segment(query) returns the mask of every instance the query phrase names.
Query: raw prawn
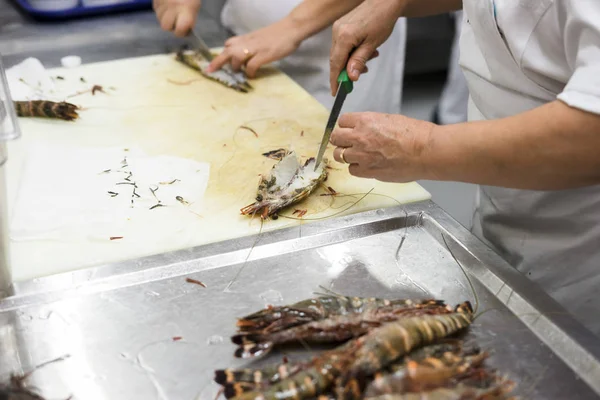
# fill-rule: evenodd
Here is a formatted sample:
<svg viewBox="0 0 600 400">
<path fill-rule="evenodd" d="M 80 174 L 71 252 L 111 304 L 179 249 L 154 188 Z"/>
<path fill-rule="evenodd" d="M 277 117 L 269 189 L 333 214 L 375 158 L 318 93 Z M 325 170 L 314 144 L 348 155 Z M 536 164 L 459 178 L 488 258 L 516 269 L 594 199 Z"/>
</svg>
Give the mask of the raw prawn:
<svg viewBox="0 0 600 400">
<path fill-rule="evenodd" d="M 443 315 L 427 315 L 399 320 L 388 323 L 356 339 L 361 345 L 354 357 L 353 363 L 340 379 L 336 391 L 339 398 L 361 398 L 361 390 L 357 383 L 369 376 L 375 375 L 378 371 L 387 367 L 399 358 L 408 354 L 415 349 L 435 342 L 467 328 L 473 320 L 473 311 L 471 303 L 467 301 L 457 306 L 454 313 Z"/>
<path fill-rule="evenodd" d="M 214 381 L 224 387 L 224 394 L 226 398 L 234 397 L 246 392 L 264 390 L 269 386 L 296 374 L 302 370 L 308 367 L 308 363 L 299 362 L 292 364 L 284 363 L 261 369 L 241 369 L 237 370 L 231 369 L 219 370 L 215 371 L 215 376 Z"/>
<path fill-rule="evenodd" d="M 327 177 L 327 172 L 325 167 L 328 162 L 324 159 L 315 172 L 314 166 L 315 162 L 315 158 L 309 158 L 302 166 L 295 153 L 292 151 L 275 164 L 267 177 L 261 177 L 257 194 L 256 202 L 241 209 L 242 215 L 254 215 L 258 212 L 263 220 L 269 217 L 274 217 L 279 211 L 308 197 Z"/>
<path fill-rule="evenodd" d="M 356 313 L 361 313 L 368 309 L 374 309 L 384 307 L 388 307 L 404 309 L 416 307 L 431 306 L 446 306 L 445 301 L 430 299 L 421 300 L 401 299 L 392 300 L 379 298 L 351 297 L 337 294 L 331 294 L 303 300 L 293 304 L 275 307 L 269 307 L 238 319 L 237 326 L 240 332 L 256 333 L 275 332 L 309 322 L 322 320 L 332 316 Z"/>
<path fill-rule="evenodd" d="M 472 307 L 466 302 L 457 306 L 454 313 L 439 315 L 428 315 L 399 319 L 372 330 L 367 334 L 344 344 L 315 358 L 309 367 L 265 389 L 243 393 L 235 397 L 236 400 L 263 400 L 306 399 L 328 393 L 334 386 L 346 390 L 345 383 L 351 382 L 358 374 L 373 375 L 380 369 L 388 366 L 394 361 L 415 349 L 446 337 L 468 327 L 472 319 Z"/>
<path fill-rule="evenodd" d="M 22 117 L 40 117 L 45 118 L 60 119 L 68 121 L 72 121 L 78 118 L 78 106 L 65 102 L 58 102 L 42 100 L 36 100 L 32 101 L 14 101 L 17 116 Z"/>
<path fill-rule="evenodd" d="M 252 87 L 248 82 L 244 73 L 242 72 L 234 72 L 228 64 L 215 72 L 207 73 L 206 70 L 210 63 L 199 52 L 183 48 L 176 54 L 176 60 L 200 72 L 204 76 L 210 79 L 241 92 L 245 93 L 252 89 Z"/>
<path fill-rule="evenodd" d="M 427 355 L 427 347 L 406 356 L 404 362 L 400 365 L 395 367 L 395 372 L 391 374 L 376 374 L 375 379 L 370 383 L 365 391 L 365 397 L 373 397 L 386 394 L 397 394 L 432 390 L 456 384 L 462 378 L 467 377 L 470 371 L 481 366 L 484 361 L 489 355 L 485 352 L 481 353 L 478 349 L 473 350 L 466 354 L 460 349 L 454 349 L 443 354 Z"/>
<path fill-rule="evenodd" d="M 445 388 L 439 388 L 431 391 L 415 393 L 391 394 L 387 394 L 374 397 L 365 397 L 370 400 L 504 400 L 515 399 L 507 396 L 514 388 L 514 383 L 506 378 L 497 378 L 495 382 L 488 388 L 479 388 L 464 384 L 459 384 L 453 387 Z"/>
<path fill-rule="evenodd" d="M 372 308 L 362 312 L 343 315 L 336 315 L 326 319 L 314 321 L 284 330 L 254 334 L 242 333 L 232 337 L 232 342 L 241 346 L 235 351 L 235 356 L 239 358 L 249 358 L 267 354 L 277 345 L 300 342 L 311 343 L 330 343 L 341 342 L 364 335 L 372 329 L 390 321 L 422 315 L 430 315 L 451 313 L 452 309 L 434 301 L 430 304 L 408 306 L 404 305 L 384 306 L 380 308 Z"/>
</svg>

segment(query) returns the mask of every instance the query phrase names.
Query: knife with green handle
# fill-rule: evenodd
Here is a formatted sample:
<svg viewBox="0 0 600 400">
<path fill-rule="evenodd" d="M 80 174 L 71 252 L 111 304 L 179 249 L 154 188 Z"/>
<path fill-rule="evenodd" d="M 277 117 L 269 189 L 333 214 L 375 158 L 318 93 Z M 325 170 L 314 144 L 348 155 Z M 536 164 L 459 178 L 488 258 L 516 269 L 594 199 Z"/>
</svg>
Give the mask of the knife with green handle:
<svg viewBox="0 0 600 400">
<path fill-rule="evenodd" d="M 351 93 L 353 89 L 353 84 L 348 75 L 345 68 L 340 74 L 337 81 L 339 83 L 334 104 L 326 126 L 324 135 L 317 156 L 315 166 L 315 170 L 317 169 L 322 160 L 332 132 L 336 124 L 347 94 Z"/>
</svg>

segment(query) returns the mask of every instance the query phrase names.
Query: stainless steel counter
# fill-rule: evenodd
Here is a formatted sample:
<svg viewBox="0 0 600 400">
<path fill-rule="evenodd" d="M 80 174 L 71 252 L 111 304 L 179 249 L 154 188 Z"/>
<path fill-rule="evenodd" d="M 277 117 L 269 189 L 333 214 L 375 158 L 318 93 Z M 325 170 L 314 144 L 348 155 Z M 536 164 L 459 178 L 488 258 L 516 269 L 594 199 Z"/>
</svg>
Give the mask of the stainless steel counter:
<svg viewBox="0 0 600 400">
<path fill-rule="evenodd" d="M 104 399 L 213 399 L 219 387 L 212 383 L 213 369 L 245 364 L 233 356 L 234 347 L 227 338 L 235 331 L 235 318 L 269 305 L 288 304 L 310 296 L 322 286 L 345 295 L 422 298 L 432 296 L 454 304 L 468 299 L 474 302 L 474 294 L 461 268 L 452 257 L 453 253 L 472 279 L 480 310 L 493 310 L 476 319 L 467 335 L 493 354 L 489 364 L 518 382 L 517 393 L 524 399 L 596 399 L 600 391 L 600 347 L 597 339 L 566 314 L 563 309 L 518 272 L 510 267 L 431 201 L 408 206 L 341 217 L 253 237 L 249 237 L 33 281 L 20 286 L 17 295 L 0 302 L 0 375 L 29 369 L 35 365 L 68 354 L 70 358 L 45 367 L 32 375 L 31 381 L 47 398 Z M 303 354 L 294 348 L 286 353 L 292 361 Z M 206 288 L 185 281 L 187 276 L 205 283 Z M 276 353 L 267 359 L 272 362 L 280 359 Z M 407 238 L 397 253 L 403 235 Z"/>
</svg>

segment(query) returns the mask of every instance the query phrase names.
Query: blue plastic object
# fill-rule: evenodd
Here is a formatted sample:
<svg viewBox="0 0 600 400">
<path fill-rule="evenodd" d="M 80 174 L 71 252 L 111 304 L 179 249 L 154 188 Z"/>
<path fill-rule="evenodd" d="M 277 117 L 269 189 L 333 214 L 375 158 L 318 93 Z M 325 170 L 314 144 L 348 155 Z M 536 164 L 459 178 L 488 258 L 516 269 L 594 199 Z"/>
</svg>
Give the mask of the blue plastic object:
<svg viewBox="0 0 600 400">
<path fill-rule="evenodd" d="M 125 11 L 129 11 L 145 9 L 152 9 L 152 0 L 131 0 L 123 3 L 106 5 L 84 7 L 80 1 L 77 6 L 69 9 L 52 11 L 46 10 L 39 10 L 34 7 L 26 0 L 14 0 L 22 10 L 34 18 L 42 20 L 62 20 L 81 17 L 100 15 L 116 12 Z"/>
</svg>

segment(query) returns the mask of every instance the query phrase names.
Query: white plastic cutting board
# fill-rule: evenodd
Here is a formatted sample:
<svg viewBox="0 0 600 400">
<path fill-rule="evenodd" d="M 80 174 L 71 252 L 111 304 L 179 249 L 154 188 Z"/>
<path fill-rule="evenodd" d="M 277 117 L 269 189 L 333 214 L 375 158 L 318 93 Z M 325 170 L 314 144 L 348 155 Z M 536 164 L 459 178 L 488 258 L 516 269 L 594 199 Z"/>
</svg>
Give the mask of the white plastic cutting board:
<svg viewBox="0 0 600 400">
<path fill-rule="evenodd" d="M 259 233 L 260 222 L 240 215 L 240 209 L 253 202 L 260 173 L 267 173 L 275 161 L 262 156 L 264 152 L 282 147 L 294 149 L 301 157 L 315 156 L 329 112 L 285 74 L 269 69 L 251 83 L 256 90 L 248 94 L 239 93 L 208 80 L 174 60 L 171 54 L 85 65 L 74 69 L 56 69 L 50 73 L 64 77 L 63 83 L 82 86 L 81 76 L 89 85 L 101 84 L 107 93 L 85 94 L 68 100 L 85 108 L 76 122 L 21 118 L 23 139 L 10 144 L 7 170 L 12 228 L 11 254 L 13 279 L 17 281 L 160 253 Z M 289 215 L 296 209 L 308 210 L 303 221 L 281 218 L 264 224 L 263 231 L 309 223 L 311 219 L 358 212 L 429 199 L 429 193 L 416 183 L 390 184 L 351 177 L 344 166 L 333 161 L 331 147 L 326 154 L 333 166 L 326 184 L 340 193 L 357 195 L 354 199 L 319 196 L 323 189 L 303 203 L 282 214 Z M 137 151 L 153 160 L 157 179 L 181 179 L 172 185 L 163 185 L 155 194 L 168 206 L 148 210 L 154 201 L 147 187 L 135 210 L 123 211 L 123 196 L 127 195 L 123 184 L 120 195 L 110 199 L 107 178 L 99 178 L 101 170 L 119 168 L 123 156 Z M 349 209 L 351 202 L 371 190 L 371 194 Z M 187 207 L 173 199 L 177 194 L 192 204 Z M 209 174 L 206 190 L 202 186 L 202 174 Z M 120 205 L 120 211 L 111 210 L 111 200 Z M 147 176 L 144 185 L 154 178 Z"/>
</svg>

